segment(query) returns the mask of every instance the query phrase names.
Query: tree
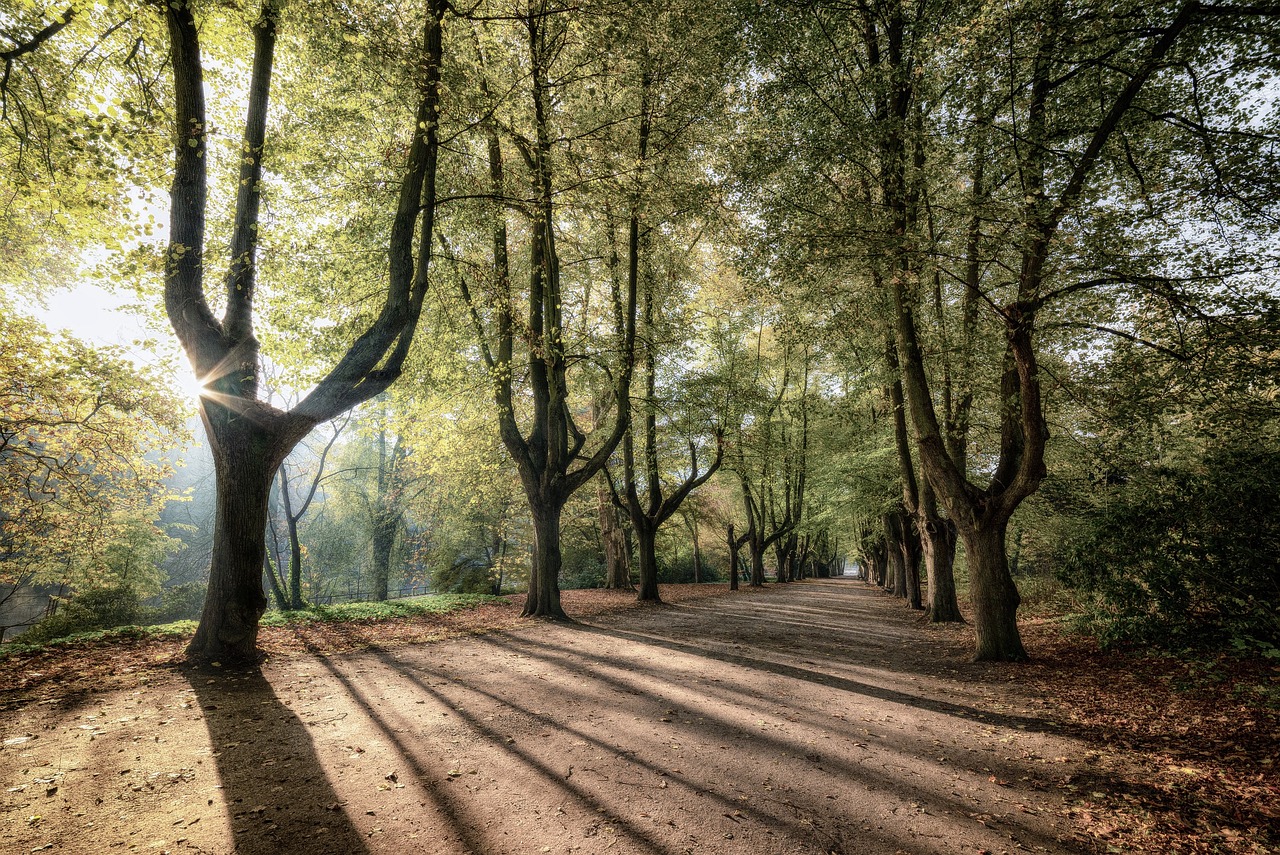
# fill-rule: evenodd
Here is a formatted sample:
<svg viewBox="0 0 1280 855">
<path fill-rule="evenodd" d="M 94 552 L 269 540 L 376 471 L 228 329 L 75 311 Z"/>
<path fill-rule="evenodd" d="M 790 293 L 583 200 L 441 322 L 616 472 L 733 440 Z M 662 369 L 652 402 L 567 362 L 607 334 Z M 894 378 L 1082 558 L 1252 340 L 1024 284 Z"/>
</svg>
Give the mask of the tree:
<svg viewBox="0 0 1280 855">
<path fill-rule="evenodd" d="M 254 38 L 249 94 L 224 290 L 225 312 L 220 320 L 210 306 L 205 275 L 212 265 L 206 255 L 206 222 L 209 203 L 209 120 L 205 104 L 204 71 L 197 14 L 191 6 L 176 3 L 165 6 L 174 99 L 174 160 L 169 238 L 165 270 L 165 303 L 169 319 L 206 392 L 199 406 L 217 472 L 218 504 L 208 593 L 198 629 L 187 651 L 195 658 L 255 661 L 257 625 L 266 603 L 262 588 L 266 524 L 271 481 L 284 457 L 313 427 L 382 392 L 399 376 L 414 334 L 426 289 L 434 211 L 440 101 L 443 6 L 429 3 L 422 29 L 414 126 L 390 233 L 387 286 L 380 313 L 300 404 L 283 412 L 260 398 L 260 345 L 254 333 L 254 304 L 268 123 L 266 119 L 281 8 L 267 0 L 252 28 Z"/>
<path fill-rule="evenodd" d="M 532 4 L 519 21 L 523 48 L 527 51 L 529 138 L 510 128 L 508 134 L 527 168 L 532 197 L 528 206 L 528 313 L 521 340 L 527 352 L 527 392 L 533 403 L 524 429 L 514 388 L 514 364 L 517 327 L 505 211 L 493 211 L 491 306 L 495 331 L 486 331 L 480 299 L 464 278 L 459 278 L 471 313 L 484 365 L 490 374 L 502 441 L 515 463 L 530 507 L 535 537 L 534 557 L 523 615 L 565 620 L 559 594 L 561 516 L 567 500 L 601 470 L 625 434 L 629 419 L 628 392 L 633 366 L 641 212 L 633 202 L 628 224 L 629 272 L 625 295 L 617 298 L 617 353 L 614 363 L 614 424 L 605 437 L 584 456 L 588 436 L 578 427 L 571 409 L 565 313 L 566 292 L 558 246 L 552 115 L 556 95 L 552 71 L 556 59 L 569 49 L 579 49 L 564 10 L 546 2 Z M 490 189 L 495 199 L 507 199 L 506 176 L 500 129 L 491 121 L 486 134 Z M 641 111 L 635 150 L 643 161 L 647 148 L 648 124 Z M 500 105 L 491 105 L 487 111 L 491 116 Z"/>
<path fill-rule="evenodd" d="M 182 407 L 152 371 L 129 362 L 118 348 L 93 348 L 66 334 L 53 333 L 7 304 L 0 313 L 0 502 L 0 583 L 14 590 L 31 583 L 57 584 L 80 590 L 126 584 L 152 594 L 160 582 L 157 564 L 171 544 L 153 524 L 169 495 L 163 484 L 168 464 L 150 451 L 154 445 L 175 443 L 182 430 Z"/>
<path fill-rule="evenodd" d="M 1102 282 L 1139 284 L 1133 269 L 1154 263 L 1112 215 L 1140 199 L 1148 205 L 1165 162 L 1202 163 L 1218 175 L 1234 170 L 1216 149 L 1256 150 L 1253 135 L 1225 130 L 1240 119 L 1227 104 L 1244 89 L 1235 57 L 1222 72 L 1202 65 L 1201 39 L 1215 27 L 1244 56 L 1258 57 L 1269 36 L 1227 35 L 1232 23 L 1268 12 L 1254 7 L 1128 5 L 1101 11 L 1084 3 L 1027 3 L 998 12 L 984 7 L 863 3 L 853 12 L 816 3 L 801 16 L 781 17 L 773 7 L 761 7 L 758 50 L 778 75 L 763 84 L 795 121 L 777 133 L 784 143 L 763 163 L 795 166 L 797 151 L 822 179 L 823 199 L 785 197 L 778 210 L 802 231 L 800 256 L 849 273 L 851 283 L 884 303 L 883 325 L 894 340 L 922 479 L 913 502 L 905 465 L 903 483 L 935 574 L 943 572 L 950 547 L 946 522 L 955 526 L 968 560 L 980 659 L 1024 659 L 1016 621 L 1019 598 L 1005 555 L 1005 531 L 1012 514 L 1043 480 L 1048 436 L 1041 370 L 1040 316 L 1072 318 L 1072 299 Z M 987 376 L 996 387 L 984 397 L 1000 429 L 984 437 L 979 468 L 968 451 L 974 383 Z M 947 282 L 961 285 L 959 337 L 945 334 Z M 979 342 L 976 306 L 990 308 L 990 342 Z M 1257 193 L 1231 195 L 1240 214 L 1258 207 Z M 1229 84 L 1208 100 L 1193 79 Z M 928 513 L 928 485 L 946 515 Z M 1208 109 L 1221 124 L 1189 117 Z M 932 301 L 938 329 L 926 322 Z M 990 349 L 995 364 L 978 365 Z"/>
<path fill-rule="evenodd" d="M 278 493 L 283 521 L 289 543 L 289 559 L 287 580 L 288 596 L 288 608 L 296 610 L 303 608 L 302 581 L 303 550 L 300 532 L 300 522 L 307 513 L 316 497 L 321 485 L 327 477 L 325 470 L 329 455 L 350 420 L 349 416 L 340 422 L 335 419 L 330 425 L 333 433 L 317 455 L 309 448 L 305 449 L 308 455 L 313 458 L 311 471 L 294 471 L 291 475 L 288 460 L 282 461 L 278 470 Z M 310 476 L 303 481 L 302 492 L 299 499 L 294 498 L 294 483 L 301 476 Z M 277 583 L 276 573 L 269 576 L 274 589 Z M 269 518 L 274 536 L 274 517 L 269 513 Z M 385 587 L 381 599 L 386 600 Z M 283 575 L 283 567 L 277 569 Z"/>
</svg>

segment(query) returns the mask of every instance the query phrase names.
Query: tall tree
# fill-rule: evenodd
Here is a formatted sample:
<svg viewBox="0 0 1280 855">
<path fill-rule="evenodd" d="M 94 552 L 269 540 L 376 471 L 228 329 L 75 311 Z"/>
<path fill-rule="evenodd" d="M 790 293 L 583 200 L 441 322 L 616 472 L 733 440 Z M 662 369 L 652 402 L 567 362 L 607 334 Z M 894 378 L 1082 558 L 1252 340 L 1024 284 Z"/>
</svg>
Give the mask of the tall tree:
<svg viewBox="0 0 1280 855">
<path fill-rule="evenodd" d="M 199 23 L 191 5 L 172 3 L 163 8 L 169 36 L 174 105 L 174 169 L 165 280 L 165 303 L 169 319 L 206 393 L 201 399 L 201 415 L 214 457 L 218 499 L 209 589 L 199 626 L 187 652 L 195 658 L 256 661 L 257 624 L 266 604 L 261 584 L 270 483 L 284 457 L 313 427 L 382 392 L 399 376 L 414 334 L 426 289 L 435 203 L 444 5 L 429 1 L 423 23 L 414 125 L 389 240 L 388 279 L 380 313 L 311 392 L 290 410 L 277 409 L 260 396 L 260 344 L 254 332 L 254 305 L 266 153 L 269 103 L 281 7 L 267 0 L 252 27 L 254 43 L 227 274 L 223 283 L 224 314 L 217 318 L 209 301 L 205 272 L 213 266 L 206 252 L 206 224 L 209 205 L 209 127 Z"/>
</svg>

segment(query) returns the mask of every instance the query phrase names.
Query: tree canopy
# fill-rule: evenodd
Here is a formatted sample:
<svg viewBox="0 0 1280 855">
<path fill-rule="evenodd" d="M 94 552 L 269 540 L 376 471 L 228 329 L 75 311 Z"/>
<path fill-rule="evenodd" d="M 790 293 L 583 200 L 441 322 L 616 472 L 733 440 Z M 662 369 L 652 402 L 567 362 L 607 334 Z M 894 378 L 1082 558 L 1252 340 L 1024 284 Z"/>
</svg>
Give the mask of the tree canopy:
<svg viewBox="0 0 1280 855">
<path fill-rule="evenodd" d="M 378 599 L 418 584 L 500 592 L 527 583 L 525 614 L 563 620 L 560 586 L 598 578 L 656 600 L 658 578 L 707 571 L 750 584 L 784 583 L 849 565 L 936 621 L 972 620 L 980 659 L 1025 659 L 1017 618 L 1026 575 L 1058 576 L 1111 638 L 1144 638 L 1189 627 L 1214 643 L 1275 650 L 1280 630 L 1261 603 L 1277 596 L 1271 525 L 1248 518 L 1275 493 L 1279 112 L 1276 10 L 1227 2 L 827 3 L 558 2 L 452 4 L 112 2 L 90 6 L 30 3 L 0 14 L 0 287 L 30 299 L 88 278 L 134 294 L 177 336 L 203 389 L 198 408 L 211 457 L 212 499 L 201 505 L 208 590 L 192 656 L 251 660 L 269 583 L 291 608 L 344 587 Z M 4 312 L 3 559 L 7 567 L 88 587 L 106 580 L 36 546 L 53 538 L 83 556 L 160 519 L 165 471 L 153 452 L 172 443 L 180 411 L 147 370 Z M 313 428 L 351 411 L 351 429 L 300 445 Z M 153 592 L 164 551 L 147 557 Z"/>
</svg>

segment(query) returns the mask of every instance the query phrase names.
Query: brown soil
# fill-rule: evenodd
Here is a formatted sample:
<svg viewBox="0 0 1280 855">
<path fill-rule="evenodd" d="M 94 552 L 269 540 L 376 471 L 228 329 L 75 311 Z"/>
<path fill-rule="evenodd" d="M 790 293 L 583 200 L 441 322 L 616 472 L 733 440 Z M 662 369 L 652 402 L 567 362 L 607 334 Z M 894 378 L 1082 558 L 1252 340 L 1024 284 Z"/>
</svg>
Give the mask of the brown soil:
<svg viewBox="0 0 1280 855">
<path fill-rule="evenodd" d="M 929 627 L 880 592 L 851 581 L 831 579 L 726 595 L 716 586 L 664 586 L 667 608 L 627 608 L 628 594 L 567 591 L 566 607 L 582 621 L 571 625 L 519 622 L 505 604 L 426 620 L 264 631 L 263 645 L 275 653 L 260 671 L 197 670 L 178 663 L 179 643 L 150 641 L 12 658 L 0 678 L 5 694 L 0 775 L 0 849 L 5 852 L 406 853 L 908 853 L 1174 851 L 1199 851 L 1204 836 L 1175 838 L 1147 791 L 1160 784 L 1154 745 L 1114 751 L 1115 724 L 1059 705 L 1050 664 L 1025 667 L 970 665 L 968 629 Z M 1258 765 L 1258 794 L 1241 819 L 1211 813 L 1223 827 L 1205 851 L 1270 852 L 1276 780 Z M 1068 674 L 1080 666 L 1052 649 Z M 1195 771 L 1213 776 L 1207 759 Z"/>
</svg>

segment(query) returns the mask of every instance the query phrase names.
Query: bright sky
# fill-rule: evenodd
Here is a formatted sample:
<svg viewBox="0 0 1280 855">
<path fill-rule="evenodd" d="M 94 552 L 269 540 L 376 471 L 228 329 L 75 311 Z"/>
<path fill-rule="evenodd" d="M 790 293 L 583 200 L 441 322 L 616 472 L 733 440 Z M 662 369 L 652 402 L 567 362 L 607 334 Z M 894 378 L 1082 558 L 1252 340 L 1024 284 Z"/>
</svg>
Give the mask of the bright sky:
<svg viewBox="0 0 1280 855">
<path fill-rule="evenodd" d="M 155 367 L 171 378 L 176 388 L 194 397 L 199 391 L 190 366 L 170 331 L 150 329 L 136 313 L 129 311 L 130 297 L 112 293 L 92 282 L 82 281 L 73 288 L 56 291 L 48 296 L 45 307 L 32 303 L 27 308 L 52 329 L 66 331 L 88 344 L 121 346 L 135 362 Z"/>
</svg>

